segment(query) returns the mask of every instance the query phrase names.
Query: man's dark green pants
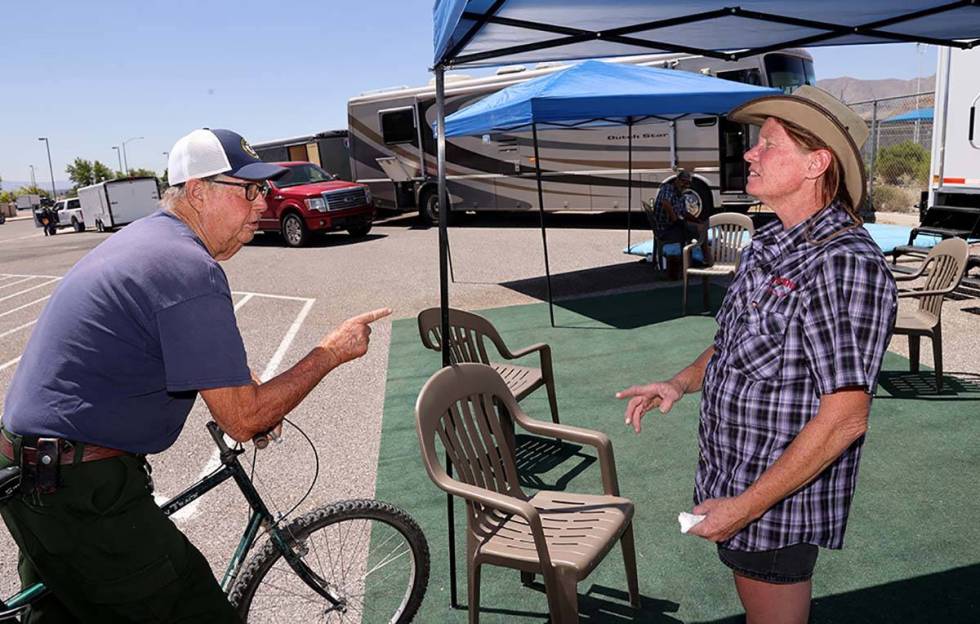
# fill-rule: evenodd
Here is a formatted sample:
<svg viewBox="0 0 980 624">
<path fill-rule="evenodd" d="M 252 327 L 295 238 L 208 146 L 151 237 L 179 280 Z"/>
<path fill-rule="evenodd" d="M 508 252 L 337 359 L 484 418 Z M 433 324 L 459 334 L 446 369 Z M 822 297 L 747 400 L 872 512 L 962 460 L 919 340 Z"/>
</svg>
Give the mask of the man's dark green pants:
<svg viewBox="0 0 980 624">
<path fill-rule="evenodd" d="M 152 487 L 141 458 L 128 456 L 60 466 L 60 488 L 50 495 L 24 491 L 0 506 L 0 514 L 20 549 L 19 572 L 24 587 L 42 581 L 53 591 L 33 608 L 24 622 L 49 624 L 55 622 L 116 622 L 219 623 L 240 621 L 218 585 L 205 558 L 159 509 L 152 498 Z M 15 463 L 0 453 L 0 468 Z"/>
</svg>

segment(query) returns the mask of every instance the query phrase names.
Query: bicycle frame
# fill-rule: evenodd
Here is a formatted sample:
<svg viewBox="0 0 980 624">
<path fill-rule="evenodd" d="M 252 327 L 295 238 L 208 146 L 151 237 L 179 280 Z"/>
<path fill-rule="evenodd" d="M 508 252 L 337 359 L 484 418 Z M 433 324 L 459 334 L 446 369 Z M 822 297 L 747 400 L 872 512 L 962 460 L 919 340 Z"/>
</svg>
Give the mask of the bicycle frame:
<svg viewBox="0 0 980 624">
<path fill-rule="evenodd" d="M 271 540 L 289 566 L 308 586 L 338 609 L 346 610 L 345 602 L 330 591 L 326 580 L 320 577 L 303 562 L 291 545 L 288 537 L 268 509 L 238 460 L 238 456 L 246 451 L 242 448 L 231 448 L 224 442 L 224 433 L 216 423 L 209 421 L 206 426 L 220 452 L 220 467 L 161 506 L 165 515 L 170 516 L 230 478 L 234 479 L 252 510 L 248 523 L 220 583 L 222 590 L 227 594 L 231 589 L 259 531 L 263 526 L 267 527 Z M 0 622 L 16 616 L 47 593 L 47 587 L 39 583 L 22 590 L 6 601 L 0 600 Z"/>
</svg>

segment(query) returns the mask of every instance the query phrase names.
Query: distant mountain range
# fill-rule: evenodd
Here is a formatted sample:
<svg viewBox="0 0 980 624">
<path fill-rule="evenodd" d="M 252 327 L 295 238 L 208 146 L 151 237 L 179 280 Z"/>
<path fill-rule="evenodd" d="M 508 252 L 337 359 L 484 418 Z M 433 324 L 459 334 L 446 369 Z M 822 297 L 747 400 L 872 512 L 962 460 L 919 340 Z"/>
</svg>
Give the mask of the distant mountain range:
<svg viewBox="0 0 980 624">
<path fill-rule="evenodd" d="M 4 191 L 13 191 L 26 186 L 30 186 L 30 181 L 1 179 L 0 183 L 0 187 Z M 71 182 L 60 180 L 55 180 L 55 186 L 59 194 L 67 191 L 73 186 Z M 44 180 L 37 180 L 38 187 L 45 190 L 50 191 L 51 186 L 50 179 Z"/>
<path fill-rule="evenodd" d="M 818 80 L 817 85 L 853 107 L 865 119 L 870 120 L 873 113 L 873 104 L 869 101 L 928 92 L 933 92 L 935 88 L 935 75 L 908 80 L 893 79 L 863 80 L 847 77 Z M 934 97 L 929 95 L 916 98 L 912 97 L 880 101 L 878 109 L 878 119 L 885 119 L 897 113 L 934 106 Z"/>
</svg>

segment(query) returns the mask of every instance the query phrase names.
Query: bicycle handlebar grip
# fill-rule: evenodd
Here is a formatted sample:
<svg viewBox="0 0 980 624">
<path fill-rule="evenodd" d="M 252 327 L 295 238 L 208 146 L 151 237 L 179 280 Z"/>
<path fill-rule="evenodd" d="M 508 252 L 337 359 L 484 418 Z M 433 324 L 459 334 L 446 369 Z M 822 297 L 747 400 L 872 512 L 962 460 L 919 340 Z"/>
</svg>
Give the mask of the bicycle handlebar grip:
<svg viewBox="0 0 980 624">
<path fill-rule="evenodd" d="M 269 431 L 254 435 L 252 439 L 253 444 L 260 450 L 265 449 L 268 445 L 270 440 L 270 436 Z"/>
</svg>

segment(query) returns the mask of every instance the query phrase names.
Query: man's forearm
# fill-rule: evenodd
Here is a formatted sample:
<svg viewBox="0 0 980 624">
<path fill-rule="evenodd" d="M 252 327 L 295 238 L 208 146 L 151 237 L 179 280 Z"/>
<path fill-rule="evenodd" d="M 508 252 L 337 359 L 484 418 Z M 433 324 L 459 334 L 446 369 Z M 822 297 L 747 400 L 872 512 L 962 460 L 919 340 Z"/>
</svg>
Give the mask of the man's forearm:
<svg viewBox="0 0 980 624">
<path fill-rule="evenodd" d="M 257 433 L 267 431 L 280 423 L 284 417 L 296 407 L 325 376 L 340 364 L 331 353 L 322 347 L 316 347 L 306 356 L 289 369 L 268 381 L 257 386 L 256 391 L 256 407 L 251 419 L 258 426 Z"/>
<path fill-rule="evenodd" d="M 684 394 L 696 392 L 700 390 L 702 385 L 707 365 L 711 357 L 714 353 L 714 346 L 712 345 L 707 349 L 690 365 L 681 371 L 670 380 L 672 383 L 676 383 L 682 390 Z"/>
<path fill-rule="evenodd" d="M 817 415 L 804 427 L 782 455 L 739 497 L 744 499 L 753 520 L 764 514 L 769 508 L 809 483 L 840 457 L 866 430 L 869 401 L 862 390 L 852 390 L 836 395 L 828 395 L 822 399 Z M 828 401 L 827 397 L 836 397 Z"/>
</svg>

